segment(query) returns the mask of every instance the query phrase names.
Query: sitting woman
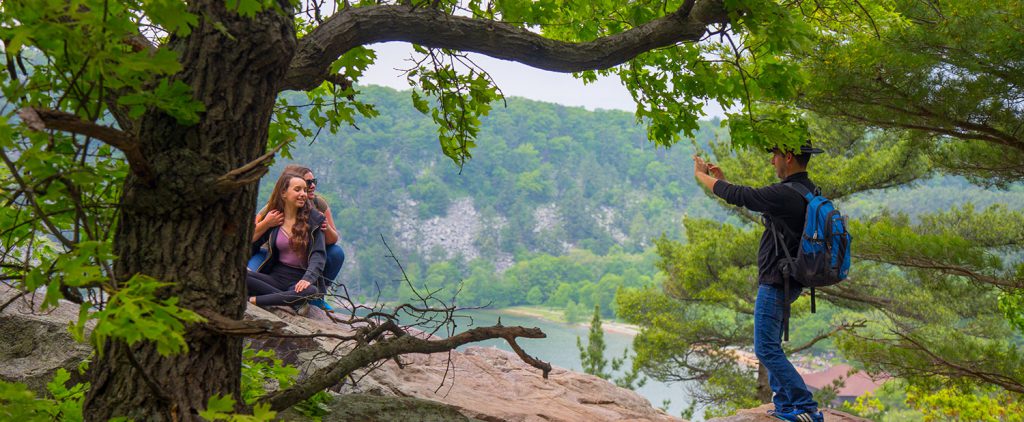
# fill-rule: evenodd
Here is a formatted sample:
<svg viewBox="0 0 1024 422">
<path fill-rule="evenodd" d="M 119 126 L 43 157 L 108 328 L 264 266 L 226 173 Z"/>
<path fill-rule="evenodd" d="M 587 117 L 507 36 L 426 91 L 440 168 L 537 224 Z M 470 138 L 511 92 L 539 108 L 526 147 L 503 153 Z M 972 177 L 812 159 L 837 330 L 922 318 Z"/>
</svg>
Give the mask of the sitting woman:
<svg viewBox="0 0 1024 422">
<path fill-rule="evenodd" d="M 298 165 L 292 164 L 285 167 L 283 173 L 293 173 L 301 175 L 307 184 L 307 199 L 319 212 L 323 213 L 326 219 L 320 228 L 324 235 L 326 258 L 322 279 L 315 285 L 325 297 L 312 300 L 310 304 L 321 308 L 329 312 L 333 312 L 332 306 L 325 300 L 330 291 L 331 285 L 339 273 L 345 260 L 345 255 L 339 241 L 339 234 L 332 216 L 331 210 L 327 202 L 323 197 L 316 195 L 317 181 L 311 169 Z M 272 216 L 268 214 L 266 205 L 257 214 L 255 221 L 257 234 L 281 224 L 280 215 Z M 260 249 L 250 257 L 248 265 L 249 269 L 255 269 L 267 258 L 265 249 Z"/>
<path fill-rule="evenodd" d="M 253 248 L 257 249 L 265 243 L 268 247 L 267 256 L 255 270 L 247 273 L 246 283 L 250 302 L 259 306 L 288 305 L 299 305 L 315 298 L 318 293 L 316 281 L 321 279 L 325 261 L 324 235 L 320 228 L 325 218 L 308 203 L 306 182 L 301 175 L 293 173 L 283 173 L 274 186 L 268 206 L 261 217 L 280 220 L 280 224 L 261 231 L 258 227 L 253 237 Z"/>
</svg>

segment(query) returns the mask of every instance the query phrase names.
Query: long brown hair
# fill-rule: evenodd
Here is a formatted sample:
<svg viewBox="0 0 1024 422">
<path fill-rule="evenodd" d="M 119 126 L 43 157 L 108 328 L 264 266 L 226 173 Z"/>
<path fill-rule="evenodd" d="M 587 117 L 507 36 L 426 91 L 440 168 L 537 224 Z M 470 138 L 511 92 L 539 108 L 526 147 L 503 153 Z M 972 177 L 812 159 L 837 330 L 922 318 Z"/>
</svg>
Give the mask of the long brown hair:
<svg viewBox="0 0 1024 422">
<path fill-rule="evenodd" d="M 295 164 L 288 164 L 282 172 L 283 173 L 294 173 L 299 175 L 304 178 L 305 175 L 313 171 L 309 168 L 301 165 Z"/>
<path fill-rule="evenodd" d="M 289 238 L 289 245 L 293 251 L 301 256 L 304 262 L 306 261 L 307 249 L 309 241 L 307 233 L 309 229 L 308 221 L 311 210 L 310 202 L 308 200 L 305 205 L 299 209 L 296 215 L 296 219 L 292 227 Z M 304 181 L 302 175 L 294 172 L 283 172 L 276 183 L 269 199 L 266 211 L 277 210 L 284 213 L 285 204 L 282 196 L 283 192 L 287 189 L 292 179 L 297 178 Z"/>
<path fill-rule="evenodd" d="M 280 177 L 290 174 L 297 175 L 302 178 L 307 174 L 312 172 L 311 168 L 296 164 L 288 164 L 282 171 Z M 263 219 L 270 210 L 270 206 L 272 199 L 280 197 L 280 192 L 276 191 L 279 186 L 275 185 L 275 194 L 272 194 L 262 209 L 258 214 L 259 219 Z M 287 189 L 287 181 L 282 188 L 283 189 Z M 278 183 L 280 183 L 280 179 L 279 177 Z"/>
</svg>

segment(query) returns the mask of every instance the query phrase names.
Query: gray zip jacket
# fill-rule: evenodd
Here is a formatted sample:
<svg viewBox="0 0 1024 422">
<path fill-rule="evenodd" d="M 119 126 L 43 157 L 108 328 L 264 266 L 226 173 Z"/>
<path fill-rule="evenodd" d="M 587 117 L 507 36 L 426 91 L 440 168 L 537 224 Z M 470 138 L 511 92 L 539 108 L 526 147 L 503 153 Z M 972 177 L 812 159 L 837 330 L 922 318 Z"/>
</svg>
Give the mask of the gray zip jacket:
<svg viewBox="0 0 1024 422">
<path fill-rule="evenodd" d="M 321 224 L 327 219 L 324 215 L 315 209 L 311 209 L 308 224 L 310 229 L 308 234 L 309 238 L 306 271 L 302 279 L 306 280 L 316 285 L 321 281 L 326 257 L 324 235 L 320 228 Z M 257 253 L 262 246 L 266 245 L 268 250 L 267 257 L 255 271 L 262 273 L 269 274 L 272 268 L 279 263 L 279 252 L 275 248 L 277 237 L 280 231 L 280 225 L 270 229 L 252 243 L 252 254 Z"/>
</svg>

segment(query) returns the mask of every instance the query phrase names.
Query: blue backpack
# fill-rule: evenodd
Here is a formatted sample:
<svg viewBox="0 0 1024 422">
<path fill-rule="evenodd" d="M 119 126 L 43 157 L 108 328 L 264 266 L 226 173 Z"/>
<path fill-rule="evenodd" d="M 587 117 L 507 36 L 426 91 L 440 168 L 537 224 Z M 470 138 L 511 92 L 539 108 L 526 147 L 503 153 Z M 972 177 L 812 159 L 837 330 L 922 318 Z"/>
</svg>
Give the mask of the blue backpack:
<svg viewBox="0 0 1024 422">
<path fill-rule="evenodd" d="M 784 185 L 796 191 L 807 201 L 806 218 L 798 253 L 795 258 L 791 256 L 783 241 L 782 248 L 787 258 L 782 264 L 786 297 L 789 297 L 789 278 L 791 277 L 805 287 L 809 287 L 811 294 L 811 313 L 816 312 L 815 295 L 815 288 L 833 285 L 847 279 L 851 261 L 850 249 L 852 238 L 848 230 L 846 218 L 842 216 L 829 199 L 821 196 L 819 192 L 810 192 L 806 186 L 798 183 L 784 183 Z M 784 313 L 785 325 L 785 337 L 788 341 L 788 306 Z M 781 237 L 774 224 L 772 228 L 781 243 Z"/>
<path fill-rule="evenodd" d="M 798 192 L 808 203 L 804 228 L 792 275 L 803 286 L 813 288 L 833 285 L 847 278 L 851 262 L 850 249 L 852 238 L 847 228 L 846 219 L 834 207 L 831 201 L 819 194 L 810 192 L 804 185 L 795 183 L 785 183 L 785 185 Z"/>
</svg>

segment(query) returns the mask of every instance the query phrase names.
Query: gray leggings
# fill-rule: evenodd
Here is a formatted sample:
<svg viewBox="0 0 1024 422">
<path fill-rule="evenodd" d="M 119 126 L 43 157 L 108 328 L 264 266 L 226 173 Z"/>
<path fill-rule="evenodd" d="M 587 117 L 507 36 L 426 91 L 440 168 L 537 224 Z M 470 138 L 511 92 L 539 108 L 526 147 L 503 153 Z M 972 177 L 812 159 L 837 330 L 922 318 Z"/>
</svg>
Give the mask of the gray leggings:
<svg viewBox="0 0 1024 422">
<path fill-rule="evenodd" d="M 273 267 L 270 274 L 265 274 L 252 271 L 247 271 L 246 283 L 248 296 L 255 296 L 257 306 L 299 305 L 312 298 L 319 293 L 314 283 L 299 292 L 295 292 L 294 287 L 303 277 L 306 270 L 279 264 Z"/>
</svg>

